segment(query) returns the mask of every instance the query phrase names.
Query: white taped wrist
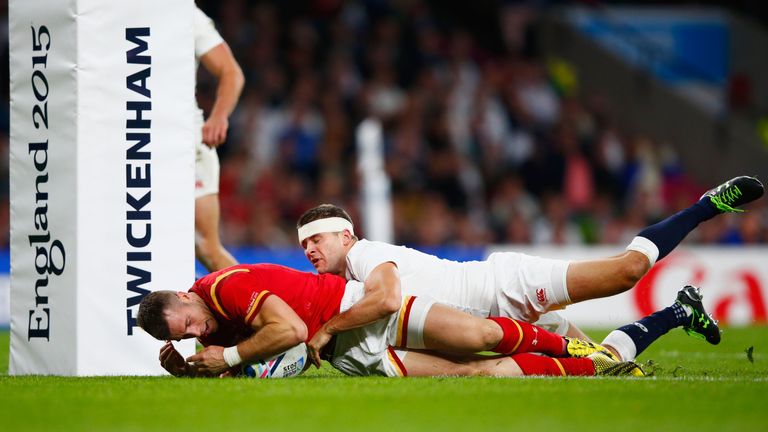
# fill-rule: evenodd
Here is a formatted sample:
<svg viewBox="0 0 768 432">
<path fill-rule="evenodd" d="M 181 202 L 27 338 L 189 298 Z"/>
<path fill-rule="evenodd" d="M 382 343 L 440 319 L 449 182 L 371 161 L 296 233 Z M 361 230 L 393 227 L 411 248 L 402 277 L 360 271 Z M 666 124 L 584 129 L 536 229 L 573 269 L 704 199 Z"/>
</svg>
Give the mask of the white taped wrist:
<svg viewBox="0 0 768 432">
<path fill-rule="evenodd" d="M 237 349 L 237 345 L 223 349 L 223 355 L 224 359 L 228 366 L 233 367 L 240 364 L 242 361 Z"/>
</svg>

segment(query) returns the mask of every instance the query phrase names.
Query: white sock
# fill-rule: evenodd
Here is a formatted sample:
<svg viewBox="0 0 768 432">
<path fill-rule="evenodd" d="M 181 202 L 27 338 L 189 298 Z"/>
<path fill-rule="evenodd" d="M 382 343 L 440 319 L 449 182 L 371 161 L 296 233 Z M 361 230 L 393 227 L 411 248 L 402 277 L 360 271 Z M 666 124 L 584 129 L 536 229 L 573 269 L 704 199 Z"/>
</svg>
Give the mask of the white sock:
<svg viewBox="0 0 768 432">
<path fill-rule="evenodd" d="M 646 238 L 642 237 L 636 236 L 632 241 L 626 248 L 626 250 L 631 250 L 636 251 L 642 253 L 647 257 L 652 267 L 655 264 L 658 258 L 659 254 L 659 250 L 657 246 L 650 240 Z"/>
<path fill-rule="evenodd" d="M 637 350 L 634 341 L 625 333 L 619 330 L 613 330 L 601 343 L 600 345 L 609 346 L 615 349 L 622 361 L 634 361 L 635 359 Z"/>
</svg>

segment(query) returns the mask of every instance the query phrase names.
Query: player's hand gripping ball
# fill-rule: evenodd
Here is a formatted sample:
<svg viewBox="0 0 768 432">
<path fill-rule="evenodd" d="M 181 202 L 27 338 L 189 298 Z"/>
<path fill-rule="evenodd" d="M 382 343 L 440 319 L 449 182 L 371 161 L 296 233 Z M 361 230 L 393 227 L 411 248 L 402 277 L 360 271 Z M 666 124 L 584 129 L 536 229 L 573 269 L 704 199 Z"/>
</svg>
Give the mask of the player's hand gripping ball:
<svg viewBox="0 0 768 432">
<path fill-rule="evenodd" d="M 284 352 L 266 360 L 259 360 L 251 364 L 243 365 L 243 375 L 252 378 L 288 378 L 296 376 L 303 372 L 307 363 L 307 348 L 305 343 L 301 343 Z"/>
</svg>

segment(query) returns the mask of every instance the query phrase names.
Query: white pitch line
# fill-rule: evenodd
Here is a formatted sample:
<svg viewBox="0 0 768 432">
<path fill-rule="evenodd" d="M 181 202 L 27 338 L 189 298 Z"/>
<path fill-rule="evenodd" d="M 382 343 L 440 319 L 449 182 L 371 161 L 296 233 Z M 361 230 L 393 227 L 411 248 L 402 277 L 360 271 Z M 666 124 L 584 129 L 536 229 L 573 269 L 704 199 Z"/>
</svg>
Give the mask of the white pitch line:
<svg viewBox="0 0 768 432">
<path fill-rule="evenodd" d="M 720 377 L 698 376 L 691 376 L 669 377 L 670 376 L 663 377 L 652 376 L 637 379 L 642 380 L 667 381 L 693 381 L 716 382 L 732 382 L 749 383 L 753 382 L 764 383 L 768 383 L 768 376 L 764 377 L 759 377 L 747 379 L 738 377 Z M 623 378 L 621 377 L 610 377 L 613 378 Z"/>
<path fill-rule="evenodd" d="M 660 356 L 678 358 L 678 357 L 685 358 L 723 359 L 742 359 L 747 361 L 747 356 L 745 352 L 737 353 L 730 352 L 728 353 L 702 352 L 687 352 L 662 350 L 657 354 Z M 762 355 L 752 355 L 755 360 L 762 357 Z"/>
<path fill-rule="evenodd" d="M 629 376 L 570 376 L 566 377 L 538 376 L 498 377 L 487 377 L 500 380 L 532 380 L 559 381 L 565 379 L 596 381 L 614 381 L 635 382 L 640 383 L 644 381 L 682 382 L 686 381 L 691 382 L 714 382 L 753 383 L 768 383 L 768 371 L 766 371 L 766 376 L 747 378 L 737 376 L 725 377 L 717 377 L 701 375 L 662 376 L 631 377 Z M 446 377 L 449 378 L 467 378 L 465 377 Z M 686 370 L 681 370 L 682 374 Z M 645 371 L 650 372 L 650 370 Z"/>
</svg>

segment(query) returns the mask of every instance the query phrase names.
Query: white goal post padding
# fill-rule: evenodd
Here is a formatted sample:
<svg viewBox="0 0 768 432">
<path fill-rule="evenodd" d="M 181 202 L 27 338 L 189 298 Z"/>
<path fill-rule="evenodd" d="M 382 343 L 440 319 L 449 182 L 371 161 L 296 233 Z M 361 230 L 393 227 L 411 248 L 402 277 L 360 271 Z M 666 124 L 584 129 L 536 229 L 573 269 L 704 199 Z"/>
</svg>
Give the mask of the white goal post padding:
<svg viewBox="0 0 768 432">
<path fill-rule="evenodd" d="M 134 324 L 139 302 L 147 292 L 163 289 L 186 290 L 194 280 L 194 59 L 192 25 L 193 0 L 13 0 L 9 2 L 11 101 L 11 349 L 10 374 L 109 375 L 162 374 L 157 355 L 162 342 L 154 340 Z M 194 352 L 193 341 L 178 345 L 184 355 Z"/>
</svg>

